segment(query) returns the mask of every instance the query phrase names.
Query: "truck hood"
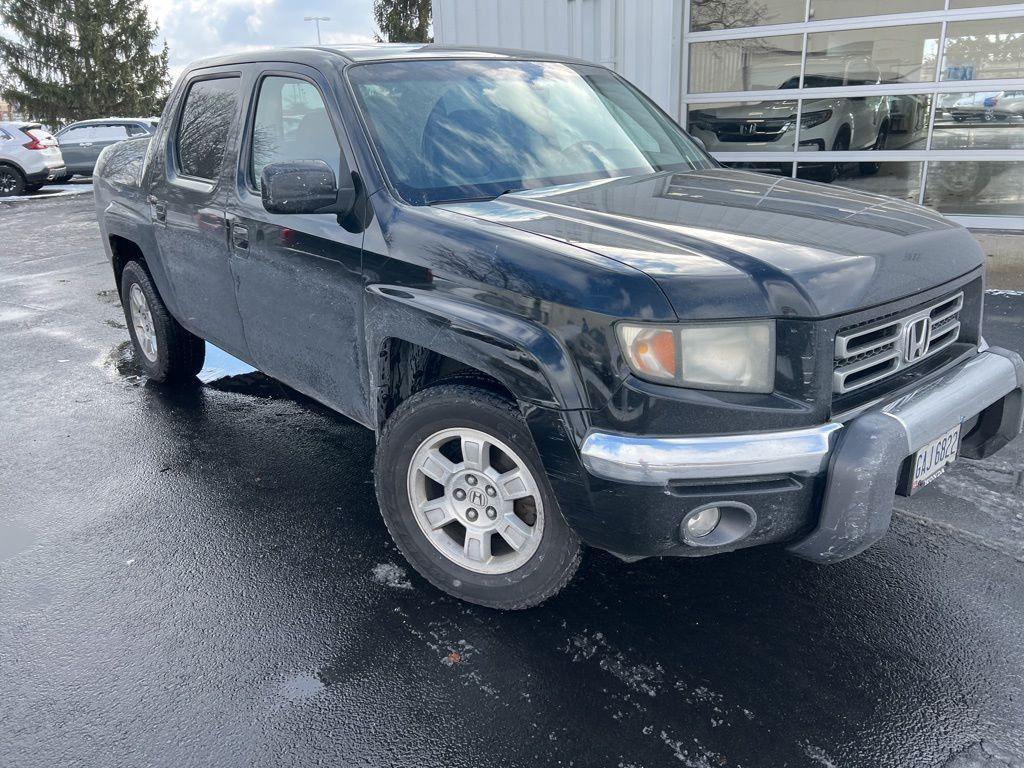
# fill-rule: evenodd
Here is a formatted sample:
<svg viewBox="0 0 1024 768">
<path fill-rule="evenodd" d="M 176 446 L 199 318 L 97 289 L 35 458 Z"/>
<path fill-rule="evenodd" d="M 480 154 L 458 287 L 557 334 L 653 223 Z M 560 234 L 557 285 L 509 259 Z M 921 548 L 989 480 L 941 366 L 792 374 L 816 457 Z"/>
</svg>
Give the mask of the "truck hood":
<svg viewBox="0 0 1024 768">
<path fill-rule="evenodd" d="M 918 205 L 838 187 L 721 168 L 675 173 L 661 173 L 507 194 L 493 201 L 447 204 L 449 210 L 565 242 L 641 270 L 657 281 L 680 319 L 715 319 L 735 317 L 821 317 L 842 314 L 896 300 L 958 278 L 978 268 L 984 260 L 981 249 L 965 229 Z"/>
</svg>

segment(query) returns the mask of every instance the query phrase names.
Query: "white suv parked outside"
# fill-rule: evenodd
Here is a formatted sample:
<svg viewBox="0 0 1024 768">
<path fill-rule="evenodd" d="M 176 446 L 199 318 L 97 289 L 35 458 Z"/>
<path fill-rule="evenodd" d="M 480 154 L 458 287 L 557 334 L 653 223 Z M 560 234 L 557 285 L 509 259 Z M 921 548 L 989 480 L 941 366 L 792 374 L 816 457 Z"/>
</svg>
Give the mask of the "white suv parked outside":
<svg viewBox="0 0 1024 768">
<path fill-rule="evenodd" d="M 61 179 L 65 174 L 65 163 L 56 138 L 38 123 L 16 122 L 0 122 L 0 197 L 7 197 L 36 191 L 46 183 Z"/>
</svg>

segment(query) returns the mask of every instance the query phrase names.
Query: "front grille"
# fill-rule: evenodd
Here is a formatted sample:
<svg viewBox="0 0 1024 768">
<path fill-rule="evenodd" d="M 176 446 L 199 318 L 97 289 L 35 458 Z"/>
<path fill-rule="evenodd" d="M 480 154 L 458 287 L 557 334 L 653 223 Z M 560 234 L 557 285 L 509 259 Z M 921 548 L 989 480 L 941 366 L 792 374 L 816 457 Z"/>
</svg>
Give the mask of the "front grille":
<svg viewBox="0 0 1024 768">
<path fill-rule="evenodd" d="M 964 292 L 959 292 L 913 312 L 898 316 L 891 315 L 842 329 L 836 334 L 833 382 L 833 393 L 841 395 L 869 386 L 933 356 L 957 341 L 961 331 L 960 314 L 964 304 Z"/>
<path fill-rule="evenodd" d="M 791 121 L 783 119 L 741 120 L 731 121 L 722 119 L 710 123 L 710 128 L 715 134 L 718 140 L 724 142 L 748 142 L 767 143 L 777 141 L 789 128 Z"/>
</svg>

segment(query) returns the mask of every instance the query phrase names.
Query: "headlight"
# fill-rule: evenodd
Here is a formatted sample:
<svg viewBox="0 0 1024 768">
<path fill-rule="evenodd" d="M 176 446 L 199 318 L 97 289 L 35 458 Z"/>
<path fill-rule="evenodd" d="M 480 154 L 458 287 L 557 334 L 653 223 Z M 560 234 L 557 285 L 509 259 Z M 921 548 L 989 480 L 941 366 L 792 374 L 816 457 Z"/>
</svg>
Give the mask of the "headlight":
<svg viewBox="0 0 1024 768">
<path fill-rule="evenodd" d="M 756 321 L 752 322 L 663 325 L 620 323 L 617 330 L 624 356 L 636 376 L 655 382 L 700 389 L 764 393 L 772 391 L 774 384 L 775 358 L 775 321 Z"/>
<path fill-rule="evenodd" d="M 801 118 L 801 129 L 808 129 L 820 125 L 828 121 L 832 117 L 833 113 L 831 109 L 805 113 Z"/>
</svg>

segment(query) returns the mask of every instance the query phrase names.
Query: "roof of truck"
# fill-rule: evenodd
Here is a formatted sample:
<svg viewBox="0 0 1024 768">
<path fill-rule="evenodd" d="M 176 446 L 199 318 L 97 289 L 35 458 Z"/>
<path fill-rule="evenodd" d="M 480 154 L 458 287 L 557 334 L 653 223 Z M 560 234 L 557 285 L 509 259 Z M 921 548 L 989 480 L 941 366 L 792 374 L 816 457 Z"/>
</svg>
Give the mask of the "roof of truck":
<svg viewBox="0 0 1024 768">
<path fill-rule="evenodd" d="M 575 63 L 589 63 L 579 59 L 544 53 L 493 47 L 476 47 L 430 44 L 400 44 L 382 43 L 311 46 L 257 50 L 205 59 L 193 64 L 191 69 L 232 64 L 305 59 L 321 54 L 330 54 L 348 62 L 357 63 L 381 61 L 447 59 L 526 60 L 560 61 Z"/>
</svg>

